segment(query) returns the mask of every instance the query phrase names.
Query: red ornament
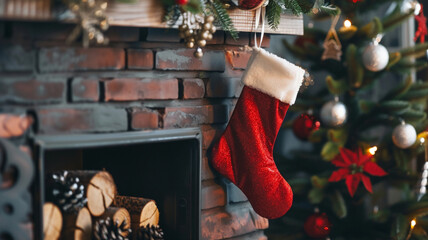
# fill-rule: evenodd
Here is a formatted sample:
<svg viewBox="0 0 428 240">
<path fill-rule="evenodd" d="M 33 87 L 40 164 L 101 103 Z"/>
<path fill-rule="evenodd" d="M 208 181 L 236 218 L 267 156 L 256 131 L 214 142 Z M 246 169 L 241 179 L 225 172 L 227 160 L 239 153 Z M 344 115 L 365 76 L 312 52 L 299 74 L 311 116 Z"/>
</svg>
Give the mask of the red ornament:
<svg viewBox="0 0 428 240">
<path fill-rule="evenodd" d="M 186 5 L 187 4 L 189 0 L 175 0 L 175 3 L 179 5 Z"/>
<path fill-rule="evenodd" d="M 327 213 L 316 213 L 308 217 L 304 224 L 304 229 L 307 235 L 312 238 L 316 238 L 320 239 L 321 238 L 325 238 L 329 235 L 331 228 L 332 225 L 329 220 L 326 214 Z"/>
<path fill-rule="evenodd" d="M 300 47 L 300 48 L 304 48 L 306 44 L 310 44 L 317 45 L 317 42 L 315 38 L 313 37 L 304 36 L 300 36 L 296 38 L 294 42 L 294 45 Z"/>
<path fill-rule="evenodd" d="M 311 132 L 319 129 L 320 125 L 320 121 L 316 120 L 314 116 L 306 114 L 302 114 L 297 118 L 296 118 L 293 124 L 293 131 L 294 133 L 299 139 L 303 140 L 307 140 Z"/>
<path fill-rule="evenodd" d="M 361 180 L 362 180 L 364 187 L 372 194 L 372 185 L 369 177 L 363 174 L 365 172 L 371 175 L 376 176 L 384 176 L 388 174 L 374 162 L 370 160 L 374 155 L 367 154 L 363 154 L 360 148 L 357 153 L 345 148 L 341 148 L 340 153 L 334 158 L 332 162 L 335 166 L 341 168 L 333 172 L 329 179 L 329 182 L 337 182 L 341 180 L 345 179 L 348 190 L 351 196 L 353 197 L 356 191 Z"/>
<path fill-rule="evenodd" d="M 245 10 L 254 10 L 262 6 L 265 2 L 265 0 L 238 0 L 238 8 Z"/>
<path fill-rule="evenodd" d="M 417 30 L 415 34 L 414 41 L 416 42 L 419 37 L 421 43 L 424 43 L 425 41 L 425 37 L 428 33 L 427 26 L 427 19 L 424 15 L 423 9 L 423 5 L 421 4 L 420 3 L 421 9 L 419 15 L 415 16 L 415 20 L 418 22 L 418 26 Z"/>
</svg>

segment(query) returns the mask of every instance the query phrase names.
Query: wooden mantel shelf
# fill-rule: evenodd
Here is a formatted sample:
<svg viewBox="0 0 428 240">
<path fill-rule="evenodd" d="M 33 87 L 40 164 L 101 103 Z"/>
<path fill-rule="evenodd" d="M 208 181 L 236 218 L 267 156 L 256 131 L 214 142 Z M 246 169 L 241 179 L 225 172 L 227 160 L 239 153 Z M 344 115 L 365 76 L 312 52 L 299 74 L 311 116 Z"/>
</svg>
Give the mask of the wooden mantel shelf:
<svg viewBox="0 0 428 240">
<path fill-rule="evenodd" d="M 151 27 L 156 28 L 166 28 L 170 26 L 162 22 L 162 7 L 159 0 L 138 0 L 134 3 L 120 3 L 110 0 L 107 12 L 111 26 L 117 26 Z M 56 20 L 52 13 L 51 4 L 53 0 L 0 0 L 0 19 L 45 21 Z M 275 32 L 266 25 L 265 30 L 268 33 L 282 34 L 303 35 L 303 17 L 286 14 L 282 14 L 279 27 Z M 236 9 L 229 12 L 236 28 L 240 32 L 250 32 L 254 31 L 254 21 L 255 11 L 244 11 Z"/>
</svg>

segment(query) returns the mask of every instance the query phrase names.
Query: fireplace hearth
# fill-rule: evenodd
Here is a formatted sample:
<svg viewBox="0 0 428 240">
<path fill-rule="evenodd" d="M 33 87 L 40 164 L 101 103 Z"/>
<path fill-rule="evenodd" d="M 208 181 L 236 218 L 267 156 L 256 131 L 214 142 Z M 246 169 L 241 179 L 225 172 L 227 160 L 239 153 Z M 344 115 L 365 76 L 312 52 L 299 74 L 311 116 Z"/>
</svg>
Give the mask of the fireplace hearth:
<svg viewBox="0 0 428 240">
<path fill-rule="evenodd" d="M 36 200 L 34 220 L 35 223 L 42 223 L 42 206 L 45 201 L 46 189 L 44 176 L 48 173 L 63 170 L 105 170 L 112 175 L 117 186 L 118 194 L 124 196 L 142 197 L 155 200 L 160 211 L 160 224 L 164 230 L 166 239 L 189 240 L 200 239 L 200 225 L 201 207 L 200 203 L 201 185 L 201 134 L 198 128 L 185 128 L 183 129 L 161 130 L 146 132 L 96 134 L 89 134 L 62 136 L 39 136 L 35 138 L 36 152 L 38 156 L 37 161 L 36 192 L 40 193 Z M 41 230 L 44 226 L 35 226 L 37 239 L 43 239 Z"/>
<path fill-rule="evenodd" d="M 193 58 L 193 50 L 186 49 L 180 41 L 177 30 L 136 27 L 111 27 L 106 34 L 111 41 L 109 45 L 87 48 L 82 48 L 80 43 L 65 45 L 66 40 L 74 25 L 54 22 L 11 21 L 0 21 L 0 124 L 7 127 L 10 137 L 6 141 L 28 154 L 29 174 L 18 172 L 18 181 L 26 180 L 31 189 L 27 185 L 21 188 L 26 210 L 24 218 L 14 219 L 0 213 L 0 218 L 14 226 L 17 231 L 3 231 L 0 227 L 0 238 L 11 235 L 9 239 L 29 240 L 42 238 L 42 208 L 46 193 L 44 181 L 45 174 L 51 171 L 67 169 L 104 169 L 111 173 L 120 195 L 141 196 L 155 199 L 161 215 L 160 225 L 168 234 L 180 231 L 193 234 L 190 239 L 212 240 L 221 239 L 241 240 L 246 239 L 265 240 L 264 229 L 268 228 L 268 220 L 256 214 L 242 192 L 232 184 L 222 184 L 218 175 L 209 166 L 209 149 L 222 133 L 242 88 L 240 80 L 251 54 L 248 47 L 254 44 L 253 35 L 246 32 L 239 33 L 239 41 L 235 41 L 222 31 L 217 31 L 204 49 L 204 56 L 200 59 Z M 189 173 L 188 167 L 198 167 L 187 162 L 197 155 L 201 170 L 199 185 L 200 203 L 198 207 L 188 200 L 188 196 L 196 193 L 190 183 L 181 191 L 187 180 L 170 182 L 170 178 L 180 178 Z M 7 153 L 6 164 L 13 162 L 15 154 L 5 147 Z M 183 153 L 179 150 L 193 148 L 198 140 L 201 150 L 189 150 Z M 0 179 L 9 173 L 0 164 Z M 264 36 L 263 47 L 269 47 L 269 35 Z M 141 189 L 133 188 L 135 182 L 140 182 Z M 153 162 L 152 168 L 145 165 L 146 161 Z M 143 174 L 143 168 L 149 169 L 150 174 Z M 0 183 L 0 195 L 5 193 Z M 198 176 L 193 170 L 190 178 Z M 154 150 L 150 155 L 144 150 Z M 163 195 L 160 189 L 167 189 Z M 174 206 L 172 211 L 166 206 Z M 184 201 L 179 192 L 185 195 Z M 175 204 L 164 204 L 169 201 Z"/>
</svg>

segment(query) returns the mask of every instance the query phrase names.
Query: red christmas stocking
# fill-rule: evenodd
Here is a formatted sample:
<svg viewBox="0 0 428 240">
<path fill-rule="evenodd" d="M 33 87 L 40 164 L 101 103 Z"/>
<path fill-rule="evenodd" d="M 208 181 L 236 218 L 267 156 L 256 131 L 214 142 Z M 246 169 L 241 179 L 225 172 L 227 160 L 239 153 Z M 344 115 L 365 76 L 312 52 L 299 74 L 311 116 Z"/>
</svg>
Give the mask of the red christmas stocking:
<svg viewBox="0 0 428 240">
<path fill-rule="evenodd" d="M 246 71 L 243 76 L 244 87 L 225 131 L 218 142 L 214 146 L 212 150 L 212 164 L 213 168 L 240 188 L 247 197 L 255 211 L 261 216 L 271 219 L 283 216 L 291 208 L 293 196 L 291 188 L 279 172 L 273 160 L 273 146 L 282 123 L 288 109 L 294 102 L 303 79 L 304 70 L 279 57 L 259 48 L 255 48 L 248 63 Z"/>
</svg>

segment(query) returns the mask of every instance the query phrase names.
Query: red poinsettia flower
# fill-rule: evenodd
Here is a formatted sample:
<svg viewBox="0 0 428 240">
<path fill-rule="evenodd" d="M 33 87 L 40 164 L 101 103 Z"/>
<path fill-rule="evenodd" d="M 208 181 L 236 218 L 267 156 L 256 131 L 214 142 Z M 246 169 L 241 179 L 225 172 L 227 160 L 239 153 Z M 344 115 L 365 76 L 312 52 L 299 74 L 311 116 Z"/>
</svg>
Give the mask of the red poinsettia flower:
<svg viewBox="0 0 428 240">
<path fill-rule="evenodd" d="M 344 179 L 346 183 L 349 193 L 353 197 L 361 180 L 367 190 L 372 194 L 372 185 L 369 177 L 364 174 L 364 172 L 374 176 L 385 176 L 387 173 L 379 166 L 374 162 L 371 161 L 372 155 L 366 154 L 363 154 L 360 148 L 357 153 L 345 148 L 341 148 L 340 153 L 332 160 L 332 164 L 340 168 L 340 169 L 333 172 L 329 179 L 329 182 L 337 182 Z"/>
</svg>

